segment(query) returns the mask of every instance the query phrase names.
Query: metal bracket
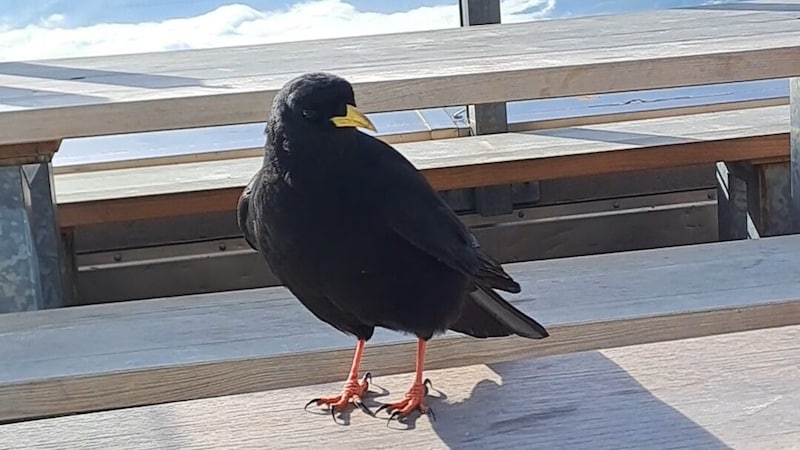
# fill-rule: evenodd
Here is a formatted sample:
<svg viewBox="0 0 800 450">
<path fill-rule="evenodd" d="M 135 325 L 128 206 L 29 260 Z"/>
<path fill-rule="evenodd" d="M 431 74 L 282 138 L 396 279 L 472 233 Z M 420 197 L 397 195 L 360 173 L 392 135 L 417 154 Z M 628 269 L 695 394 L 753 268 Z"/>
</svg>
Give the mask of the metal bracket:
<svg viewBox="0 0 800 450">
<path fill-rule="evenodd" d="M 50 160 L 60 145 L 59 141 L 49 142 L 0 146 L 0 312 L 11 312 L 33 310 L 62 306 L 64 301 L 64 272 L 61 265 L 62 251 L 56 212 L 56 205 Z"/>
</svg>

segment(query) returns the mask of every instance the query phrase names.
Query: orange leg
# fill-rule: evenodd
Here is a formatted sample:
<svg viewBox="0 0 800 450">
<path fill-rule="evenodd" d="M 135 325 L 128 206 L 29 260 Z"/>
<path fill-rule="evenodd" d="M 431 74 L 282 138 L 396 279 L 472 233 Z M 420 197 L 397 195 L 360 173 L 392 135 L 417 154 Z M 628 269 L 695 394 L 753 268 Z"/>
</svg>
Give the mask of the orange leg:
<svg viewBox="0 0 800 450">
<path fill-rule="evenodd" d="M 359 369 L 366 341 L 359 339 L 356 348 L 352 364 L 348 378 L 344 384 L 341 395 L 318 398 L 313 399 L 306 404 L 305 408 L 314 403 L 318 405 L 327 405 L 333 416 L 337 410 L 342 410 L 352 401 L 354 405 L 371 415 L 374 414 L 362 403 L 361 399 L 368 390 L 369 385 L 368 381 L 372 376 L 368 373 L 360 380 L 358 379 Z"/>
<path fill-rule="evenodd" d="M 389 420 L 400 419 L 405 417 L 415 410 L 419 410 L 423 414 L 429 414 L 435 421 L 435 416 L 431 408 L 425 405 L 424 398 L 427 393 L 427 385 L 431 382 L 428 380 L 423 381 L 422 377 L 424 366 L 424 362 L 426 345 L 426 341 L 422 339 L 418 339 L 415 377 L 412 385 L 403 399 L 397 402 L 383 405 L 375 412 L 378 412 L 384 409 L 391 413 Z"/>
</svg>

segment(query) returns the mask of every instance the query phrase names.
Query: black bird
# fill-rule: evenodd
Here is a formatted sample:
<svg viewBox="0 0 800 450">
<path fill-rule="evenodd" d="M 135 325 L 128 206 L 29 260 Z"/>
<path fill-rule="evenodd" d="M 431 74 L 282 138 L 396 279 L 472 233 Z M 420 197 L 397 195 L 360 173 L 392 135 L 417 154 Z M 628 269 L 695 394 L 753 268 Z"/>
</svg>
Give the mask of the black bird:
<svg viewBox="0 0 800 450">
<path fill-rule="evenodd" d="M 393 147 L 356 129 L 360 127 L 376 131 L 371 121 L 356 109 L 352 85 L 344 79 L 328 73 L 309 73 L 290 80 L 275 96 L 267 123 L 264 163 L 244 190 L 238 202 L 238 224 L 250 246 L 260 252 L 275 275 L 317 318 L 358 339 L 351 370 L 340 395 L 312 400 L 309 404 L 328 405 L 331 411 L 344 408 L 350 401 L 369 412 L 360 400 L 368 389 L 368 376 L 358 379 L 362 353 L 376 326 L 417 335 L 418 341 L 415 379 L 404 399 L 387 406 L 392 418 L 403 417 L 416 409 L 427 413 L 422 375 L 426 341 L 448 329 L 479 338 L 515 335 L 536 339 L 548 337 L 546 328 L 505 301 L 493 289 L 519 293 L 521 287 L 479 246 L 478 242 L 417 169 Z"/>
</svg>

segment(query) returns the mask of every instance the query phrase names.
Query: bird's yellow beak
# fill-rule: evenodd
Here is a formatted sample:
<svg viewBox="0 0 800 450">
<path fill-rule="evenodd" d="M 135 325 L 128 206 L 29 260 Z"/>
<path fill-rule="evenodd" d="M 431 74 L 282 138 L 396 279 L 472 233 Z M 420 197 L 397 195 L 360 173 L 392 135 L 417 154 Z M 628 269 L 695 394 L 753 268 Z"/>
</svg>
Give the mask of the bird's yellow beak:
<svg viewBox="0 0 800 450">
<path fill-rule="evenodd" d="M 376 129 L 372 122 L 354 106 L 348 104 L 347 107 L 345 116 L 339 116 L 331 118 L 331 122 L 337 127 L 359 127 L 367 129 L 377 133 Z"/>
</svg>

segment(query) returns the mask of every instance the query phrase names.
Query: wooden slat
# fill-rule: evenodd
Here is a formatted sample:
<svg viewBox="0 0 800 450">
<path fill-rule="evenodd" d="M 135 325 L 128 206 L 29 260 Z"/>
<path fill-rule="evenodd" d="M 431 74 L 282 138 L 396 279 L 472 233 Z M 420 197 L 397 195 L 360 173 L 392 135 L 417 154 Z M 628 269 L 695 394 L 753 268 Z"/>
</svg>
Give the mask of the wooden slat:
<svg viewBox="0 0 800 450">
<path fill-rule="evenodd" d="M 661 168 L 678 167 L 697 164 L 779 157 L 787 157 L 789 146 L 789 106 L 772 107 L 625 122 L 620 123 L 520 133 L 508 133 L 399 144 L 395 147 L 407 156 L 426 176 L 437 189 L 450 189 Z M 261 157 L 160 166 L 56 175 L 55 184 L 61 224 L 69 226 L 233 210 L 241 190 L 260 166 Z"/>
<path fill-rule="evenodd" d="M 148 156 L 79 164 L 74 164 L 63 166 L 57 166 L 53 168 L 54 174 L 82 173 L 109 170 L 158 166 L 178 164 L 190 162 L 201 162 L 226 160 L 239 158 L 256 157 L 263 154 L 263 144 L 257 147 L 247 148 L 233 148 L 229 150 L 209 151 L 201 151 L 194 153 L 187 153 L 162 156 Z M 437 139 L 453 138 L 462 135 L 467 135 L 467 131 L 460 132 L 458 128 L 441 129 L 400 133 L 383 134 L 379 137 L 384 141 L 393 144 L 407 142 L 427 141 Z M 128 153 L 136 154 L 136 150 L 128 151 Z M 787 104 L 784 100 L 778 104 Z M 113 145 L 119 142 L 115 142 L 108 145 Z"/>
<path fill-rule="evenodd" d="M 0 144 L 100 135 L 263 121 L 273 94 L 288 78 L 309 70 L 332 70 L 353 80 L 360 106 L 368 112 L 496 102 L 788 77 L 800 75 L 800 31 L 792 11 L 669 10 L 632 14 L 410 33 L 229 48 L 95 58 L 5 63 L 0 68 L 0 85 L 9 88 L 0 100 Z"/>
<path fill-rule="evenodd" d="M 182 400 L 337 381 L 352 357 L 353 339 L 318 321 L 282 288 L 265 289 L 90 306 L 0 316 L 0 421 Z M 522 284 L 523 293 L 509 298 L 515 305 L 544 322 L 553 336 L 541 342 L 511 338 L 479 340 L 452 334 L 431 341 L 427 366 L 431 369 L 511 360 L 533 355 L 544 355 L 699 336 L 800 323 L 800 235 L 515 264 L 507 268 Z M 379 376 L 406 371 L 415 346 L 410 337 L 379 329 L 367 348 L 368 370 Z"/>
<path fill-rule="evenodd" d="M 437 418 L 412 416 L 413 431 L 399 434 L 397 430 L 410 426 L 395 422 L 387 429 L 383 414 L 374 419 L 357 410 L 344 416 L 349 426 L 336 426 L 328 414 L 302 411 L 302 405 L 310 398 L 339 392 L 340 382 L 264 392 L 72 416 L 0 426 L 0 447 L 7 449 L 53 449 L 318 448 L 320 442 L 328 442 L 327 446 L 368 449 L 396 446 L 404 448 L 507 449 L 553 448 L 588 449 L 608 448 L 701 449 L 793 449 L 800 440 L 800 424 L 797 420 L 800 390 L 796 364 L 800 359 L 800 326 L 787 327 L 531 359 L 491 365 L 478 365 L 426 372 L 435 387 L 428 400 Z M 411 374 L 375 378 L 374 392 L 383 396 L 367 398 L 370 406 L 400 398 L 410 384 Z M 411 359 L 404 359 L 405 367 L 411 368 Z"/>
<path fill-rule="evenodd" d="M 61 140 L 46 142 L 38 142 L 23 144 L 16 144 L 0 145 L 0 166 L 29 164 L 48 161 L 52 160 L 53 155 L 59 150 Z"/>
</svg>

